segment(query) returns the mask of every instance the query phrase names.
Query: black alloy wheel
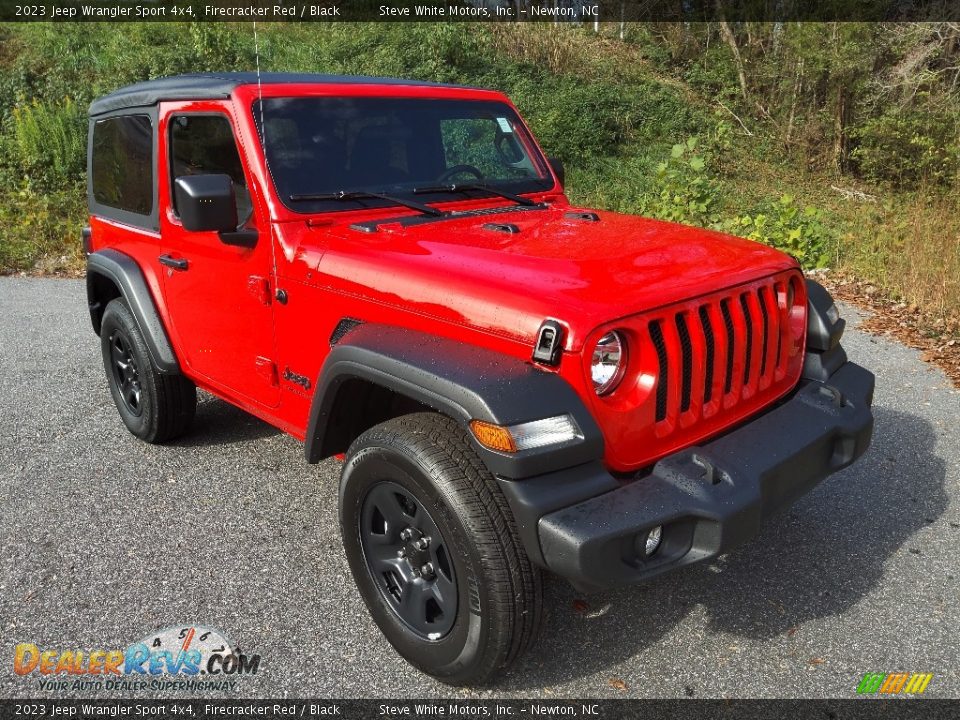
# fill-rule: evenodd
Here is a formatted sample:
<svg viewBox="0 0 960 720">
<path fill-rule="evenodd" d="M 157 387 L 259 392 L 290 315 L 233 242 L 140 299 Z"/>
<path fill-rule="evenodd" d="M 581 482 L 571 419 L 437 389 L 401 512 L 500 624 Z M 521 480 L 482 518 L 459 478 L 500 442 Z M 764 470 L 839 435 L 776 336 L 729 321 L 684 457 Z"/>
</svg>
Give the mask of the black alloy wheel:
<svg viewBox="0 0 960 720">
<path fill-rule="evenodd" d="M 136 417 L 140 417 L 143 411 L 142 400 L 142 388 L 136 358 L 131 349 L 131 342 L 124 332 L 118 328 L 113 331 L 109 337 L 110 357 L 113 379 L 120 397 L 131 414 Z"/>
<path fill-rule="evenodd" d="M 412 493 L 394 482 L 384 481 L 373 486 L 368 492 L 362 506 L 360 539 L 368 570 L 381 595 L 399 619 L 417 635 L 426 640 L 438 640 L 449 632 L 456 618 L 458 599 L 456 577 L 447 544 L 436 524 L 420 500 Z"/>
</svg>

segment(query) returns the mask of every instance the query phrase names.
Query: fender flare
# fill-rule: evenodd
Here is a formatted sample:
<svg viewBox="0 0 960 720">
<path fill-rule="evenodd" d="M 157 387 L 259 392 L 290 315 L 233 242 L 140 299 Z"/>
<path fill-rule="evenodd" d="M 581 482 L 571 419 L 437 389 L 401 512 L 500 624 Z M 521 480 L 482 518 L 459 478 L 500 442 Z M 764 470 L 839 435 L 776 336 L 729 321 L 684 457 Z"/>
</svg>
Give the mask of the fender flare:
<svg viewBox="0 0 960 720">
<path fill-rule="evenodd" d="M 473 446 L 489 470 L 497 476 L 516 479 L 540 474 L 596 460 L 603 456 L 603 438 L 598 425 L 574 389 L 559 375 L 541 370 L 517 358 L 452 340 L 391 326 L 362 324 L 349 331 L 331 351 L 321 370 L 310 412 L 305 444 L 306 461 L 314 464 L 325 457 L 324 441 L 339 392 L 347 380 L 359 379 L 398 393 L 451 417 L 463 426 Z M 478 444 L 468 428 L 469 421 L 475 419 L 505 426 L 565 414 L 571 415 L 582 430 L 583 439 L 511 454 L 490 450 Z"/>
<path fill-rule="evenodd" d="M 104 277 L 114 284 L 128 304 L 142 334 L 154 364 L 158 371 L 164 374 L 179 374 L 181 370 L 165 328 L 157 311 L 152 294 L 140 268 L 132 257 L 112 249 L 104 249 L 88 255 L 86 278 L 89 309 L 94 330 L 99 336 L 105 304 L 97 294 L 96 277 Z"/>
<path fill-rule="evenodd" d="M 808 301 L 807 332 L 802 377 L 806 379 L 825 382 L 847 362 L 847 356 L 840 342 L 846 325 L 844 318 L 831 319 L 828 312 L 834 305 L 834 301 L 830 293 L 822 285 L 811 279 L 806 279 Z"/>
</svg>

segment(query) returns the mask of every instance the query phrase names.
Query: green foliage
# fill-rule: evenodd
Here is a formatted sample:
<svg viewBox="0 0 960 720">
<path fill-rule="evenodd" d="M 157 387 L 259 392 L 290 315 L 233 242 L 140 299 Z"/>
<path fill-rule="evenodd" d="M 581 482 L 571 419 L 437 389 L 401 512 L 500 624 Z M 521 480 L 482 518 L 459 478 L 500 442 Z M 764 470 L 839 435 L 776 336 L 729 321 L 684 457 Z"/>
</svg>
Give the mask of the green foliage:
<svg viewBox="0 0 960 720">
<path fill-rule="evenodd" d="M 756 241 L 770 245 L 791 255 L 807 268 L 824 267 L 831 258 L 831 247 L 834 243 L 822 220 L 822 213 L 813 206 L 799 207 L 792 196 L 784 195 L 778 201 L 771 203 L 765 211 L 740 215 L 719 225 L 719 229 Z"/>
<path fill-rule="evenodd" d="M 851 155 L 863 177 L 876 181 L 889 181 L 901 186 L 911 187 L 926 184 L 943 184 L 957 181 L 960 170 L 960 118 L 951 118 L 947 113 L 915 112 L 903 112 L 897 109 L 892 109 L 878 117 L 867 120 L 854 134 L 858 144 Z"/>
<path fill-rule="evenodd" d="M 670 221 L 713 228 L 770 245 L 793 256 L 805 267 L 822 267 L 830 260 L 835 241 L 823 221 L 821 212 L 813 206 L 799 207 L 792 196 L 784 195 L 776 200 L 764 200 L 751 213 L 736 204 L 740 200 L 724 198 L 724 184 L 715 172 L 728 145 L 729 130 L 721 127 L 702 144 L 695 136 L 672 146 L 667 158 L 657 163 L 654 174 L 655 184 L 638 203 L 638 210 L 644 214 Z"/>
<path fill-rule="evenodd" d="M 960 175 L 960 30 L 951 23 L 734 23 L 728 26 L 730 36 L 724 36 L 719 23 L 697 23 L 650 26 L 630 37 L 659 71 L 688 85 L 707 101 L 740 118 L 751 140 L 750 151 L 776 163 L 787 157 L 794 167 L 853 174 L 869 181 L 881 181 L 907 188 L 933 183 L 950 186 Z M 730 35 L 738 50 L 734 55 Z M 746 88 L 740 87 L 741 72 Z"/>
<path fill-rule="evenodd" d="M 34 102 L 14 107 L 8 123 L 10 129 L 0 138 L 0 145 L 3 151 L 0 163 L 5 181 L 17 183 L 19 178 L 23 178 L 39 187 L 52 189 L 75 183 L 83 177 L 85 161 L 85 138 L 86 121 L 85 114 L 69 97 L 59 104 Z"/>
<path fill-rule="evenodd" d="M 717 180 L 708 169 L 707 162 L 702 153 L 698 152 L 698 138 L 692 136 L 683 143 L 673 145 L 668 158 L 657 164 L 655 170 L 655 192 L 641 201 L 641 209 L 646 214 L 669 221 L 705 226 L 718 222 L 717 209 L 719 186 Z"/>
<path fill-rule="evenodd" d="M 75 273 L 82 265 L 82 253 L 79 241 L 81 230 L 86 221 L 86 206 L 85 197 L 80 186 L 52 192 L 38 192 L 27 188 L 0 191 L 0 225 L 3 229 L 3 236 L 0 242 L 0 273 L 34 270 L 57 273 Z"/>
<path fill-rule="evenodd" d="M 661 145 L 664 137 L 675 137 L 693 133 L 708 120 L 697 108 L 691 106 L 676 89 L 641 78 L 627 85 L 609 81 L 591 83 L 570 75 L 551 75 L 538 68 L 521 65 L 479 82 L 504 90 L 518 106 L 544 148 L 570 165 L 581 165 L 602 158 L 617 156 L 638 146 Z M 463 78 L 466 83 L 479 84 L 477 80 Z"/>
</svg>

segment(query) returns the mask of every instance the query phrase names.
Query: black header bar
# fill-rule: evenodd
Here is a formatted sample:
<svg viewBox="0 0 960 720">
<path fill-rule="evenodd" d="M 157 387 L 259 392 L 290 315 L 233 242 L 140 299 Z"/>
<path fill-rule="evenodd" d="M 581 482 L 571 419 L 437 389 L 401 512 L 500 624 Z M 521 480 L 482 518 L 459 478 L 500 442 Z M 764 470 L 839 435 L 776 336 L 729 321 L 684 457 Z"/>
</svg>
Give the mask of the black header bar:
<svg viewBox="0 0 960 720">
<path fill-rule="evenodd" d="M 332 700 L 328 699 L 228 700 L 175 699 L 165 700 L 0 700 L 0 718 L 175 718 L 182 719 L 215 718 L 258 718 L 266 720 L 300 718 L 347 718 L 351 720 L 375 720 L 379 718 L 524 720 L 528 718 L 557 717 L 592 719 L 636 718 L 646 720 L 708 720 L 773 719 L 808 720 L 832 718 L 838 720 L 938 720 L 957 717 L 960 702 L 953 700 L 911 700 L 881 699 L 842 700 L 474 700 Z"/>
<path fill-rule="evenodd" d="M 539 22 L 543 23 L 710 22 L 725 20 L 730 22 L 847 21 L 960 21 L 960 0 L 39 0 L 35 2 L 16 0 L 0 0 L 0 21 L 235 21 L 295 22 L 352 21 L 413 22 Z"/>
</svg>

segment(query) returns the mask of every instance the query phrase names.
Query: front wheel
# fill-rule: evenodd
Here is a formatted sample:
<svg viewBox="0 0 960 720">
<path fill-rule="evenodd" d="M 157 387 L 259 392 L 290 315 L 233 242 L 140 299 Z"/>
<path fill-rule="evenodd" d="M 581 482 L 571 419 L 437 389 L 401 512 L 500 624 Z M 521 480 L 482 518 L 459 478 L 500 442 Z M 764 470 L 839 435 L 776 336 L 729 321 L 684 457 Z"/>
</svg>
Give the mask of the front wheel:
<svg viewBox="0 0 960 720">
<path fill-rule="evenodd" d="M 365 432 L 351 445 L 343 466 L 340 489 L 340 522 L 347 558 L 356 583 L 373 618 L 393 647 L 414 666 L 448 684 L 481 684 L 510 663 L 532 642 L 538 626 L 542 601 L 541 577 L 522 549 L 507 502 L 460 427 L 450 418 L 430 412 L 394 418 Z"/>
</svg>

